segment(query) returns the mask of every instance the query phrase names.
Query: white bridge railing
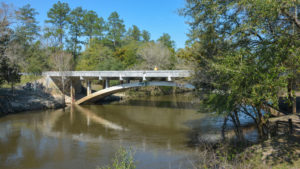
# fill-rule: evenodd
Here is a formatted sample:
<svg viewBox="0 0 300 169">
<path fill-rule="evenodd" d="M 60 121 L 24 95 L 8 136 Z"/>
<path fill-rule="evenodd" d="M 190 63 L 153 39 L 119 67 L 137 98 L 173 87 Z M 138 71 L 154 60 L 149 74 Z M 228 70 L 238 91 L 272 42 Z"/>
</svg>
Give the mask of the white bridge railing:
<svg viewBox="0 0 300 169">
<path fill-rule="evenodd" d="M 147 77 L 154 78 L 159 78 L 164 77 L 171 78 L 190 77 L 191 75 L 191 71 L 187 70 L 160 70 L 156 71 L 146 70 L 134 70 L 132 71 L 71 71 L 59 72 L 55 71 L 43 72 L 42 75 L 47 76 L 56 77 L 63 76 L 61 75 L 68 77 L 98 77 L 99 79 L 106 78 L 135 78 L 139 77 L 143 78 Z"/>
</svg>

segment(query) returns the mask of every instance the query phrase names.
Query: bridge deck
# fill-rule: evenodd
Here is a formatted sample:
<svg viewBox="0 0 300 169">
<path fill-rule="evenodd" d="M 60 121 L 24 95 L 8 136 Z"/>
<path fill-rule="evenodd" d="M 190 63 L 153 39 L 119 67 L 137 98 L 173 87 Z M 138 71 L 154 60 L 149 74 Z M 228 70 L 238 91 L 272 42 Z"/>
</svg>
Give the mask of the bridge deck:
<svg viewBox="0 0 300 169">
<path fill-rule="evenodd" d="M 145 70 L 137 70 L 139 71 L 133 70 L 135 71 L 74 71 L 56 72 L 58 71 L 43 72 L 43 74 L 41 75 L 55 77 L 63 76 L 61 75 L 68 77 L 88 77 L 93 78 L 98 77 L 99 79 L 102 78 L 141 78 L 145 77 L 154 78 L 177 78 L 190 77 L 191 75 L 190 71 L 186 70 L 161 70 L 157 71 Z"/>
</svg>

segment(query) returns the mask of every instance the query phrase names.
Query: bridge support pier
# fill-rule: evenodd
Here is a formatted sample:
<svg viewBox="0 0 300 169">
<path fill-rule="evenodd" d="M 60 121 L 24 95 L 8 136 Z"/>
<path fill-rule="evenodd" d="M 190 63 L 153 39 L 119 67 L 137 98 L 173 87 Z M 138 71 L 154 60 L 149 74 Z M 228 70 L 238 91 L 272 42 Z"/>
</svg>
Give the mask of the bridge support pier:
<svg viewBox="0 0 300 169">
<path fill-rule="evenodd" d="M 90 95 L 92 93 L 91 88 L 91 83 L 89 79 L 87 82 L 87 95 Z"/>
<path fill-rule="evenodd" d="M 160 86 L 177 87 L 181 87 L 193 89 L 195 88 L 191 85 L 187 84 L 177 84 L 174 82 L 153 81 L 152 81 L 148 81 L 143 83 L 138 82 L 125 84 L 121 85 L 114 86 L 114 87 L 101 90 L 96 92 L 89 96 L 84 97 L 77 101 L 76 100 L 76 104 L 81 104 L 87 102 L 94 102 L 102 98 L 115 93 L 124 91 L 124 90 L 132 88 L 148 86 Z"/>
<path fill-rule="evenodd" d="M 75 102 L 75 90 L 73 82 L 71 80 L 70 90 L 71 104 L 74 104 Z"/>
<path fill-rule="evenodd" d="M 110 83 L 109 79 L 106 79 L 105 82 L 105 88 L 109 88 L 109 81 Z"/>
</svg>

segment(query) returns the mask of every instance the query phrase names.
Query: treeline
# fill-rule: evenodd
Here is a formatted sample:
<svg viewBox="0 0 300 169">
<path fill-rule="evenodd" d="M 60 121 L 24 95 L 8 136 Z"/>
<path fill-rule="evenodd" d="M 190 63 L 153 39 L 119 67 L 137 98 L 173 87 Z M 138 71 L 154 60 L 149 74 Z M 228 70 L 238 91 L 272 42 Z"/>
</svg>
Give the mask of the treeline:
<svg viewBox="0 0 300 169">
<path fill-rule="evenodd" d="M 251 118 L 256 125 L 260 136 L 263 137 L 270 134 L 271 126 L 269 126 L 268 119 L 271 115 L 272 108 L 277 109 L 280 101 L 285 102 L 289 109 L 287 113 L 296 113 L 296 96 L 295 91 L 299 90 L 300 64 L 300 12 L 299 14 L 300 5 L 299 1 L 241 0 L 224 1 L 219 0 L 186 0 L 186 6 L 179 12 L 189 19 L 190 31 L 189 36 L 188 47 L 180 53 L 190 59 L 197 63 L 194 82 L 209 111 L 217 113 L 224 116 L 225 121 L 230 120 L 235 124 L 237 136 L 242 136 L 240 117 L 242 116 Z"/>
<path fill-rule="evenodd" d="M 151 34 L 146 30 L 140 30 L 137 25 L 133 25 L 127 29 L 123 21 L 117 12 L 112 12 L 107 19 L 98 16 L 96 12 L 92 10 L 88 10 L 78 7 L 71 9 L 68 4 L 59 1 L 51 7 L 47 13 L 48 18 L 45 20 L 46 26 L 41 28 L 36 18 L 38 14 L 35 9 L 28 4 L 18 9 L 14 9 L 11 4 L 1 3 L 0 13 L 1 65 L 1 81 L 14 82 L 19 80 L 18 72 L 24 72 L 34 74 L 40 74 L 42 71 L 51 70 L 63 71 L 68 70 L 113 70 L 136 69 L 152 69 L 156 66 L 159 69 L 174 69 L 178 67 L 182 61 L 176 54 L 175 47 L 175 43 L 171 38 L 169 34 L 165 33 L 156 40 L 151 40 Z M 10 76 L 15 73 L 17 76 Z"/>
</svg>

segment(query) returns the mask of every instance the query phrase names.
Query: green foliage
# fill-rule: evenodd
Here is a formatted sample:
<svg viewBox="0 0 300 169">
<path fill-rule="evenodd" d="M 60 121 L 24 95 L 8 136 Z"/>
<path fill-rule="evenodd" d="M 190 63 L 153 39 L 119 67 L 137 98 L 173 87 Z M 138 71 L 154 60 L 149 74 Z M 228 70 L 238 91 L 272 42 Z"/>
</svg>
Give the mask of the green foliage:
<svg viewBox="0 0 300 169">
<path fill-rule="evenodd" d="M 70 13 L 68 18 L 69 28 L 70 39 L 67 39 L 68 45 L 69 50 L 71 51 L 73 56 L 73 60 L 76 62 L 78 56 L 81 48 L 80 44 L 83 44 L 83 40 L 82 42 L 80 39 L 83 34 L 84 21 L 83 21 L 86 11 L 81 8 L 82 7 L 78 7 L 73 10 Z"/>
<path fill-rule="evenodd" d="M 125 31 L 125 26 L 122 19 L 120 19 L 119 14 L 116 12 L 112 12 L 108 18 L 107 27 L 108 28 L 107 39 L 111 40 L 113 43 L 113 47 L 115 48 L 120 46 L 121 44 L 121 40 L 124 35 Z"/>
<path fill-rule="evenodd" d="M 1 79 L 5 80 L 6 82 L 11 84 L 13 88 L 13 84 L 16 83 L 20 82 L 20 77 L 22 76 L 18 73 L 20 73 L 19 68 L 19 66 L 15 64 L 10 64 L 8 58 L 2 58 L 1 63 L 1 67 L 0 65 L 1 71 Z"/>
<path fill-rule="evenodd" d="M 16 29 L 16 34 L 18 38 L 18 39 L 22 39 L 26 43 L 31 43 L 39 34 L 40 28 L 36 19 L 35 16 L 38 15 L 34 8 L 30 8 L 32 7 L 28 4 L 24 6 L 18 9 L 20 10 L 16 11 L 16 18 L 20 23 L 20 24 Z"/>
<path fill-rule="evenodd" d="M 98 16 L 95 11 L 90 10 L 88 11 L 87 11 L 83 18 L 83 22 L 84 34 L 86 36 L 88 36 L 88 40 L 90 40 L 94 37 L 99 37 L 97 38 L 102 39 L 104 35 L 103 32 L 104 31 L 106 30 L 104 19 L 102 17 L 98 17 Z"/>
<path fill-rule="evenodd" d="M 143 41 L 144 42 L 149 42 L 150 40 L 150 33 L 148 31 L 144 30 L 142 32 L 142 36 L 141 34 Z"/>
<path fill-rule="evenodd" d="M 20 86 L 26 85 L 26 83 L 31 82 L 38 80 L 42 78 L 42 76 L 30 75 L 25 75 L 27 76 L 22 76 L 20 77 L 20 81 L 14 84 Z M 7 83 L 5 83 L 0 87 L 5 88 L 9 88 L 12 86 L 6 82 Z"/>
<path fill-rule="evenodd" d="M 8 6 L 7 4 L 3 3 L 2 3 L 0 7 L 0 86 L 5 80 L 7 83 L 11 83 L 11 85 L 13 90 L 13 84 L 20 81 L 20 77 L 22 76 L 18 73 L 20 73 L 20 69 L 18 65 L 13 61 L 13 57 L 8 51 L 8 49 L 10 49 L 12 42 L 14 33 L 10 26 L 12 22 L 10 17 L 8 16 L 12 15 L 12 11 Z"/>
<path fill-rule="evenodd" d="M 114 56 L 122 62 L 125 67 L 129 69 L 134 67 L 135 65 L 139 64 L 138 55 L 137 56 L 137 51 L 140 45 L 138 42 L 134 41 L 130 41 L 127 45 L 122 46 L 122 47 L 117 49 L 114 53 Z"/>
<path fill-rule="evenodd" d="M 168 34 L 163 34 L 158 41 L 160 44 L 154 42 L 150 42 L 150 33 L 145 30 L 141 31 L 135 24 L 126 31 L 124 23 L 117 12 L 112 12 L 106 21 L 93 10 L 87 10 L 80 7 L 70 8 L 68 3 L 58 1 L 49 9 L 45 23 L 48 23 L 42 32 L 35 17 L 39 14 L 29 4 L 15 10 L 5 3 L 1 3 L 0 18 L 0 63 L 2 71 L 0 77 L 0 84 L 6 81 L 16 83 L 18 80 L 17 72 L 22 72 L 31 73 L 37 75 L 47 70 L 105 70 L 146 69 L 153 69 L 156 64 L 161 69 L 175 69 L 178 59 L 174 49 L 174 42 Z M 149 53 L 141 57 L 140 51 L 146 48 L 150 43 L 154 46 L 155 54 L 159 55 L 152 64 L 150 59 L 146 59 Z"/>
<path fill-rule="evenodd" d="M 49 59 L 44 49 L 41 49 L 40 46 L 41 45 L 39 41 L 37 41 L 37 42 L 29 46 L 29 47 L 26 52 L 27 55 L 26 60 L 26 65 L 25 69 L 27 73 L 40 74 L 44 71 L 48 69 L 50 67 L 49 64 Z"/>
<path fill-rule="evenodd" d="M 98 169 L 134 169 L 136 168 L 134 158 L 134 154 L 131 149 L 129 150 L 123 149 L 125 148 L 120 148 L 115 155 L 112 166 L 102 167 Z"/>
<path fill-rule="evenodd" d="M 175 45 L 175 43 L 172 39 L 171 41 L 171 36 L 167 33 L 163 33 L 163 34 L 157 41 L 161 43 L 165 46 L 171 49 L 173 49 Z"/>
<path fill-rule="evenodd" d="M 0 77 L 0 86 L 5 80 L 5 78 L 3 73 L 1 73 L 5 71 L 6 67 L 8 67 L 7 59 L 5 55 L 6 55 L 5 52 L 10 41 L 11 37 L 11 31 L 12 31 L 9 27 L 10 22 L 7 20 L 6 15 L 4 12 L 6 10 L 7 8 L 6 4 L 1 4 L 1 6 L 0 14 L 1 18 L 4 18 L 1 20 L 0 31 L 1 31 L 0 36 L 0 68 L 1 72 Z M 2 13 L 1 11 L 3 11 Z"/>
<path fill-rule="evenodd" d="M 125 69 L 124 66 L 121 61 L 115 58 L 105 58 L 99 65 L 98 63 L 96 70 L 123 70 Z"/>
<path fill-rule="evenodd" d="M 130 27 L 127 32 L 127 35 L 129 40 L 140 41 L 141 33 L 139 29 L 136 25 L 133 25 L 131 29 Z"/>
<path fill-rule="evenodd" d="M 278 105 L 278 92 L 283 88 L 289 86 L 288 84 L 295 79 L 295 72 L 299 69 L 300 61 L 297 44 L 299 44 L 299 24 L 293 19 L 295 7 L 300 5 L 295 2 L 279 1 L 262 1 L 256 0 L 250 1 L 246 0 L 238 1 L 205 1 L 187 0 L 186 8 L 182 9 L 181 13 L 190 19 L 189 47 L 186 48 L 187 52 L 181 52 L 182 57 L 188 57 L 192 56 L 197 66 L 195 72 L 195 84 L 199 90 L 199 94 L 206 97 L 206 104 L 214 111 L 226 115 L 236 112 L 242 112 L 254 119 L 262 136 L 263 132 L 262 128 L 266 122 L 267 118 L 263 115 L 264 105 L 268 103 L 275 107 Z"/>
<path fill-rule="evenodd" d="M 70 8 L 68 4 L 66 3 L 62 3 L 59 1 L 55 4 L 54 4 L 52 8 L 48 11 L 47 15 L 49 19 L 45 21 L 47 22 L 45 23 L 50 23 L 55 27 L 55 31 L 53 32 L 48 32 L 48 35 L 56 37 L 58 37 L 60 45 L 62 45 L 63 39 L 63 37 L 65 33 L 65 29 L 67 25 L 67 22 L 69 19 Z"/>
<path fill-rule="evenodd" d="M 101 41 L 100 41 L 96 39 L 92 39 L 84 52 L 83 52 L 81 57 L 80 58 L 76 67 L 76 70 L 119 70 L 123 69 L 123 65 L 122 65 L 121 61 L 114 57 L 113 56 L 113 51 L 109 48 L 105 46 L 102 45 Z"/>
<path fill-rule="evenodd" d="M 16 18 L 18 21 L 18 25 L 15 32 L 15 37 L 16 37 L 11 45 L 10 44 L 11 48 L 17 48 L 18 52 L 14 52 L 9 55 L 19 55 L 18 65 L 21 67 L 22 71 L 29 73 L 39 74 L 48 66 L 46 57 L 40 47 L 41 45 L 40 41 L 36 41 L 39 35 L 40 28 L 35 18 L 38 13 L 28 4 L 20 8 L 16 13 Z"/>
</svg>

